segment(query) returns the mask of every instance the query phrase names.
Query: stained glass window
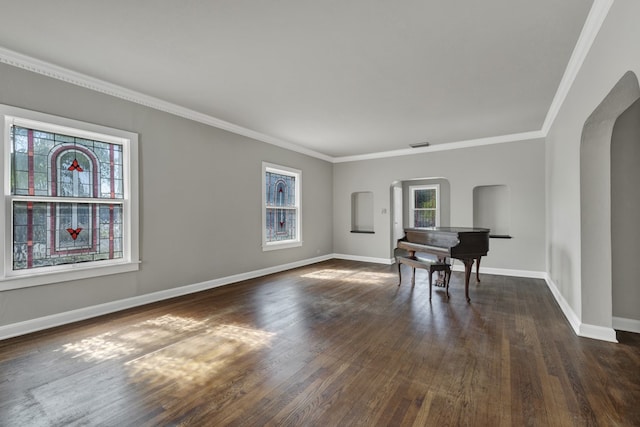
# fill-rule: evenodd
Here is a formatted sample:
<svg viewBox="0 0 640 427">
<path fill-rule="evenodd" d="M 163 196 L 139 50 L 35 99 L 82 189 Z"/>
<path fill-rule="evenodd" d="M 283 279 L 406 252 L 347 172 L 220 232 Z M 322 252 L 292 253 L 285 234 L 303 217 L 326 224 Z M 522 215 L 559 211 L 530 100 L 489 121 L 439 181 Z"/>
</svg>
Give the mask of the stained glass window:
<svg viewBox="0 0 640 427">
<path fill-rule="evenodd" d="M 122 145 L 21 126 L 13 125 L 11 129 L 11 182 L 13 231 L 13 270 L 18 270 L 94 261 L 119 259 L 123 257 L 123 203 L 124 199 L 123 150 Z"/>
<path fill-rule="evenodd" d="M 285 243 L 300 243 L 300 212 L 299 205 L 300 171 L 271 165 L 272 166 L 263 166 L 264 187 L 263 191 L 264 203 L 264 232 L 263 247 L 270 245 Z"/>
</svg>

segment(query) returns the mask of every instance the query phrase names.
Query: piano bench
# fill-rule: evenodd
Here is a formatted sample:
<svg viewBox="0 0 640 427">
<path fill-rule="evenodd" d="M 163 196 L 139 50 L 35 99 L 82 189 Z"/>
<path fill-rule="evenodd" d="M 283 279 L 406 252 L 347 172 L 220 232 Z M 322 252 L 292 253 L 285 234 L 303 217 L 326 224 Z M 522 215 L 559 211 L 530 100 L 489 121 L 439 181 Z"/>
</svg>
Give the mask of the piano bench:
<svg viewBox="0 0 640 427">
<path fill-rule="evenodd" d="M 415 286 L 415 272 L 416 268 L 428 270 L 429 284 L 429 299 L 431 299 L 432 289 L 432 274 L 435 272 L 444 272 L 444 282 L 447 299 L 449 296 L 448 289 L 451 276 L 451 271 L 450 264 L 445 262 L 427 259 L 414 256 L 396 256 L 396 263 L 398 264 L 399 282 L 398 286 L 400 286 L 402 281 L 401 269 L 401 265 L 405 264 L 412 267 L 412 286 Z"/>
</svg>

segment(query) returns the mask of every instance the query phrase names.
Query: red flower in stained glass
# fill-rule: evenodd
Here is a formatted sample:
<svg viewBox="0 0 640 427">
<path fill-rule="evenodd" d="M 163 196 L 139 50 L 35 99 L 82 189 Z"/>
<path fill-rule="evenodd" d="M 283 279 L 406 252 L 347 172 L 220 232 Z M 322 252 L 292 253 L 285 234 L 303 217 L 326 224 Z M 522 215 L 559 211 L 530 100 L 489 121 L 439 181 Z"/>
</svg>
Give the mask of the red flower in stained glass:
<svg viewBox="0 0 640 427">
<path fill-rule="evenodd" d="M 76 171 L 81 172 L 83 171 L 83 169 L 79 164 L 77 160 L 78 159 L 74 159 L 72 163 L 68 168 L 69 172 L 70 171 L 78 170 Z"/>
<path fill-rule="evenodd" d="M 76 240 L 78 236 L 82 230 L 82 228 L 80 228 L 75 229 L 70 228 L 65 229 L 69 232 L 73 240 Z"/>
</svg>

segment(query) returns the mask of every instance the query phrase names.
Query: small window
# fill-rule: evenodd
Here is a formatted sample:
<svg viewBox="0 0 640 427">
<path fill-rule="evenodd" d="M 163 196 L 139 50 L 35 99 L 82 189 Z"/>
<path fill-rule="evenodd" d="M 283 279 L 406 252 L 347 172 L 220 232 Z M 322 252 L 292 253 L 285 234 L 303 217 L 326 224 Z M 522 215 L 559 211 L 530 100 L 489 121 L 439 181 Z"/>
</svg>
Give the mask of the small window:
<svg viewBox="0 0 640 427">
<path fill-rule="evenodd" d="M 301 171 L 287 167 L 263 163 L 263 240 L 262 244 L 263 250 L 270 250 L 302 246 L 301 233 L 300 191 L 301 185 Z"/>
<path fill-rule="evenodd" d="M 422 228 L 440 226 L 439 185 L 425 185 L 423 186 L 410 186 L 410 207 L 409 224 L 411 228 Z"/>
<path fill-rule="evenodd" d="M 10 289 L 127 271 L 138 270 L 137 237 L 137 180 L 131 169 L 137 160 L 137 135 L 131 133 L 0 105 L 4 120 L 4 200 L 4 260 L 0 277 L 0 289 Z"/>
</svg>

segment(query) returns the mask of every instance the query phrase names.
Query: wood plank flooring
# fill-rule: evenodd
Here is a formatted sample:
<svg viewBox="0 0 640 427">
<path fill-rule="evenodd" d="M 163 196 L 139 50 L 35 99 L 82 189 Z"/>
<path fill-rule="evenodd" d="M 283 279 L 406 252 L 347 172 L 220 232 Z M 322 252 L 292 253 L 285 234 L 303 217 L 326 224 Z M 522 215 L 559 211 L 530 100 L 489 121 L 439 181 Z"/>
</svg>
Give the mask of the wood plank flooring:
<svg viewBox="0 0 640 427">
<path fill-rule="evenodd" d="M 449 301 L 441 288 L 435 288 L 429 302 L 426 272 L 418 270 L 415 287 L 410 286 L 410 274 L 403 274 L 405 281 L 398 288 L 396 266 L 334 260 L 113 314 L 0 342 L 0 426 L 226 426 L 640 426 L 640 336 L 618 332 L 619 345 L 576 337 L 543 280 L 483 275 L 481 285 L 471 284 L 471 304 L 465 302 L 462 273 L 453 273 Z"/>
</svg>

